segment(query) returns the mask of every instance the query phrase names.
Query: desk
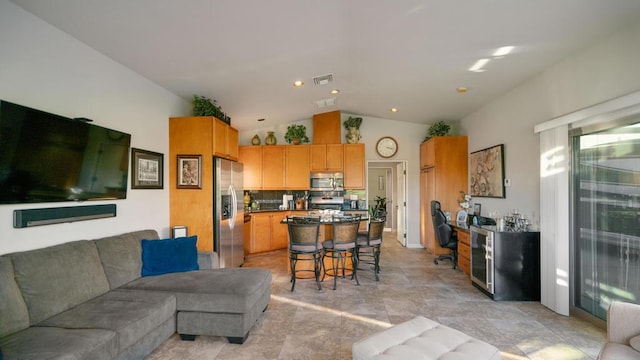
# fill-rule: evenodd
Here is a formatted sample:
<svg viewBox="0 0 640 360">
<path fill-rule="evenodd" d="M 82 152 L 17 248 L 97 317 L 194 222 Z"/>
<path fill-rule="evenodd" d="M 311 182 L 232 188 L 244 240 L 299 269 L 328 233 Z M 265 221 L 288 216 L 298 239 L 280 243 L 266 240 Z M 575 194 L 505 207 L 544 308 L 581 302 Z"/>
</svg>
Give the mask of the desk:
<svg viewBox="0 0 640 360">
<path fill-rule="evenodd" d="M 469 226 L 465 223 L 454 223 L 450 224 L 457 234 L 458 242 L 457 250 L 458 252 L 458 267 L 468 276 L 470 276 L 471 259 L 470 240 Z"/>
</svg>

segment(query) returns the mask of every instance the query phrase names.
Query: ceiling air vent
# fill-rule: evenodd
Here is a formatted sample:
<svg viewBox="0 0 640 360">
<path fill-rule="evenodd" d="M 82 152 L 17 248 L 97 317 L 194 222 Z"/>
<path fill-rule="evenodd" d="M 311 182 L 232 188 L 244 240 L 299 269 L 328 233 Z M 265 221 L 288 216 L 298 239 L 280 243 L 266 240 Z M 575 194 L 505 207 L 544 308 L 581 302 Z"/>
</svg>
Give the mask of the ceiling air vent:
<svg viewBox="0 0 640 360">
<path fill-rule="evenodd" d="M 317 85 L 325 85 L 333 81 L 333 74 L 328 74 L 324 75 L 313 77 L 314 84 Z"/>
<path fill-rule="evenodd" d="M 326 99 L 315 101 L 315 103 L 318 108 L 322 108 L 335 105 L 335 98 L 328 98 L 330 99 Z"/>
</svg>

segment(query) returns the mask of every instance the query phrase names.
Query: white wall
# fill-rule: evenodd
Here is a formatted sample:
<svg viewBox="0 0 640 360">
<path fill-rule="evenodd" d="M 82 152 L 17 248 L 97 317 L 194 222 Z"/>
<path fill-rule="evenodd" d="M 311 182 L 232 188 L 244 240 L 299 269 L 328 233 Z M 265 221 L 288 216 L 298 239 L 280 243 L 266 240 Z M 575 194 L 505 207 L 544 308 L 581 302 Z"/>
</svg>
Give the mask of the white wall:
<svg viewBox="0 0 640 360">
<path fill-rule="evenodd" d="M 127 199 L 110 202 L 91 202 L 91 204 L 112 203 L 117 204 L 117 216 L 113 218 L 19 229 L 12 228 L 13 209 L 71 206 L 79 204 L 69 203 L 31 204 L 25 205 L 0 205 L 0 254 L 37 248 L 80 239 L 90 239 L 145 228 L 155 229 L 163 236 L 169 236 L 168 153 L 168 117 L 189 115 L 191 108 L 190 104 L 49 25 L 6 0 L 0 0 L 0 49 L 0 98 L 12 102 L 69 117 L 85 117 L 93 119 L 95 124 L 127 132 L 133 136 L 131 146 L 165 154 L 164 165 L 164 190 L 131 190 L 129 179 Z"/>
<path fill-rule="evenodd" d="M 461 126 L 469 137 L 469 151 L 472 152 L 498 144 L 505 143 L 505 175 L 512 180 L 512 187 L 506 188 L 506 199 L 476 198 L 472 201 L 482 203 L 482 214 L 487 214 L 491 211 L 499 211 L 502 216 L 516 208 L 529 217 L 533 217 L 536 224 L 539 220 L 539 186 L 539 136 L 532 131 L 535 125 L 551 119 L 640 89 L 640 22 L 639 22 L 567 58 L 517 87 L 462 120 Z"/>
</svg>

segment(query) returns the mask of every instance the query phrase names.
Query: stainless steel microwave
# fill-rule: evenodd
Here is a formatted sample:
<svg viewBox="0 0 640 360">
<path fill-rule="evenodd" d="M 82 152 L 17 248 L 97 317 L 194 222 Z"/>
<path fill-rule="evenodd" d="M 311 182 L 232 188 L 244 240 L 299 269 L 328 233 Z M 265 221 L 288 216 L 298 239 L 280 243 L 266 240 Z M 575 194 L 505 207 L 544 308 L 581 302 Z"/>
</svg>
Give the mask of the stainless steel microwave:
<svg viewBox="0 0 640 360">
<path fill-rule="evenodd" d="M 344 174 L 341 172 L 310 172 L 310 191 L 344 191 Z"/>
</svg>

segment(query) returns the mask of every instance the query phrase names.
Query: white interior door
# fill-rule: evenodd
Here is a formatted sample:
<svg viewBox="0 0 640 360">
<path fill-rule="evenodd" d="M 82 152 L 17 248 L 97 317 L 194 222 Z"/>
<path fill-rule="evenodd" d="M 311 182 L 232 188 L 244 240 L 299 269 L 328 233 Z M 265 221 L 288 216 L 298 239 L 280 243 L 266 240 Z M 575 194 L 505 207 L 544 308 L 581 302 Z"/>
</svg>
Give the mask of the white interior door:
<svg viewBox="0 0 640 360">
<path fill-rule="evenodd" d="M 407 235 L 406 214 L 406 205 L 407 201 L 406 194 L 406 162 L 401 162 L 396 165 L 396 195 L 397 202 L 396 206 L 397 212 L 397 240 L 404 246 L 406 246 Z"/>
</svg>

